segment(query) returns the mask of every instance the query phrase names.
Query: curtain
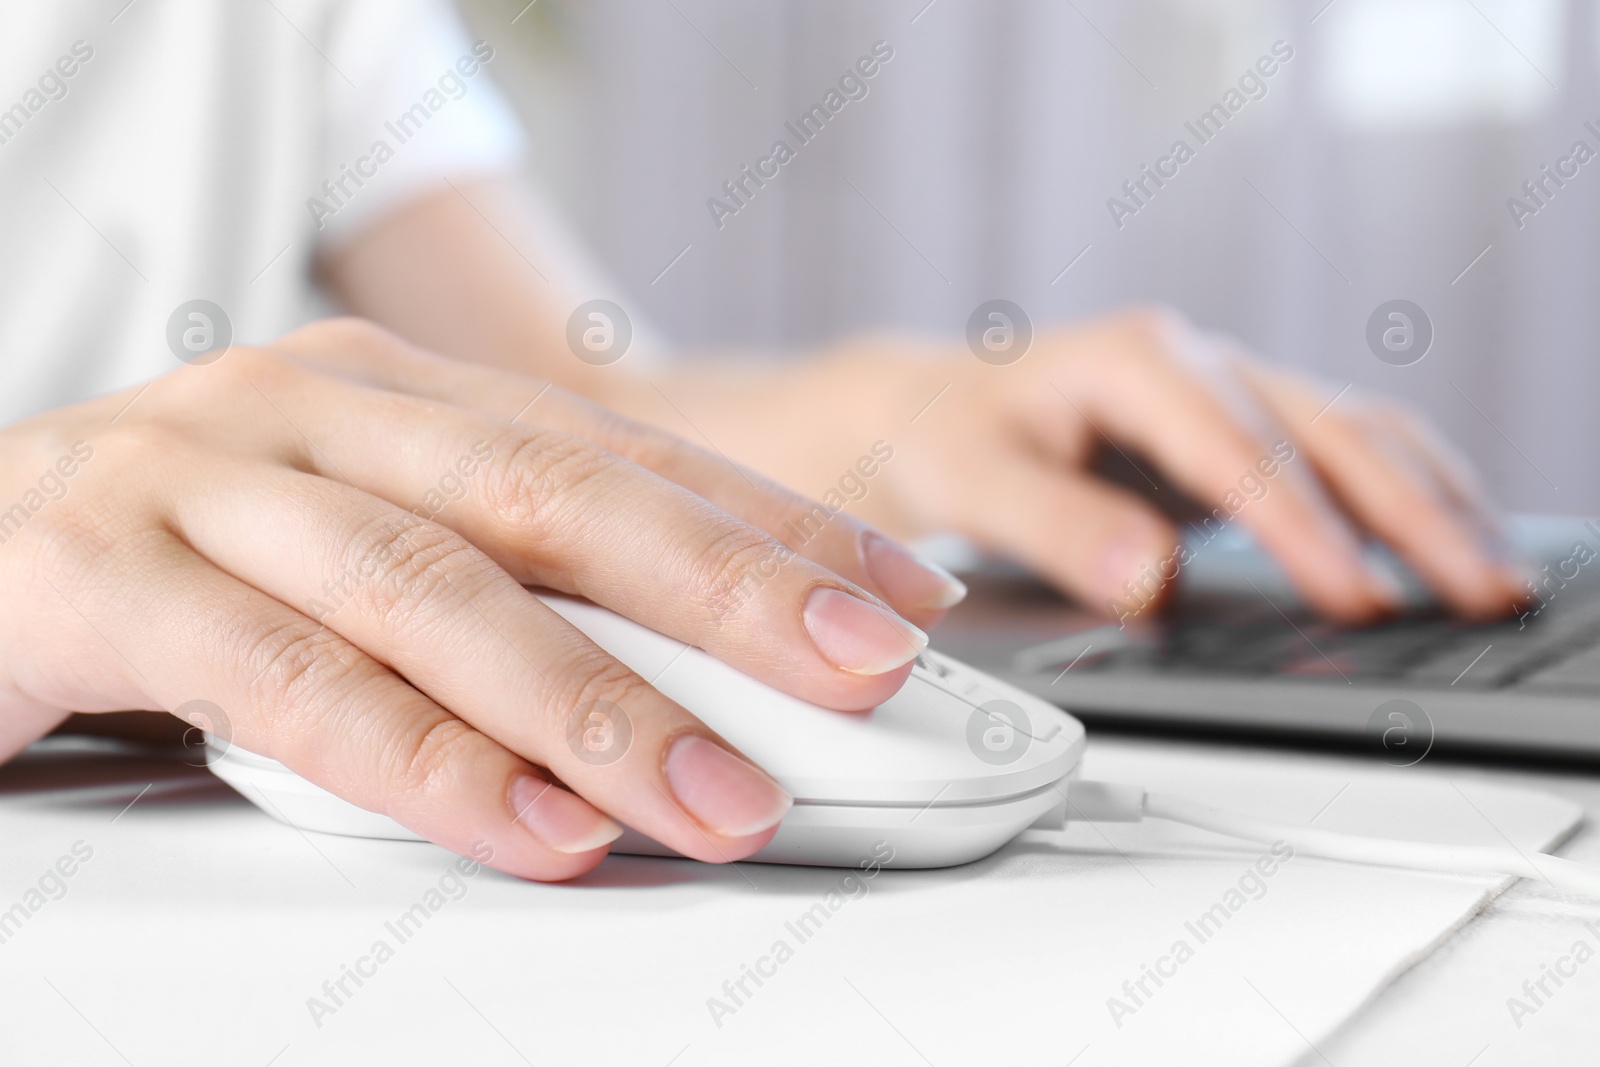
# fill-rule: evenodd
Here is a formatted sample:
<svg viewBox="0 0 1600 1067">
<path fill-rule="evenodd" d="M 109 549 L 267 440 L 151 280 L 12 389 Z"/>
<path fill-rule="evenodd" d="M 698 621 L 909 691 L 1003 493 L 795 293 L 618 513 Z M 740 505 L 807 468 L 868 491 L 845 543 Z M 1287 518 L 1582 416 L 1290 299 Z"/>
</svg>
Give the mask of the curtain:
<svg viewBox="0 0 1600 1067">
<path fill-rule="evenodd" d="M 1331 400 L 1345 386 L 1393 393 L 1423 410 L 1480 465 L 1497 500 L 1515 509 L 1585 513 L 1600 509 L 1600 370 L 1594 357 L 1600 275 L 1600 164 L 1571 158 L 1577 140 L 1600 153 L 1595 0 L 561 0 L 466 0 L 469 20 L 514 58 L 505 82 L 535 135 L 534 173 L 652 325 L 682 348 L 792 355 L 856 330 L 905 329 L 959 343 L 968 315 L 984 299 L 1013 299 L 1042 327 L 1140 302 L 1162 302 L 1282 363 L 1320 376 Z M 1398 367 L 1375 356 L 1366 336 L 1375 310 L 1397 298 L 1417 304 L 1432 324 L 1433 343 L 1421 361 Z M 799 122 L 834 89 L 844 104 L 808 126 Z M 893 55 L 861 75 L 875 47 Z M 788 142 L 793 158 L 773 160 L 776 141 Z M 1193 156 L 1172 160 L 1179 139 Z"/>
</svg>

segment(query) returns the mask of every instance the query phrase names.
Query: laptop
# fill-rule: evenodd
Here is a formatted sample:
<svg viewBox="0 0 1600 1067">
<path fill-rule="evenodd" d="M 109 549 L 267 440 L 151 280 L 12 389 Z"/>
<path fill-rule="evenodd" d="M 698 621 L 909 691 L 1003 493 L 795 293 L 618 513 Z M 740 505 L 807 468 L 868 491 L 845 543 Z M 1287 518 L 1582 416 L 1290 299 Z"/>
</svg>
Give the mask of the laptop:
<svg viewBox="0 0 1600 1067">
<path fill-rule="evenodd" d="M 1511 523 L 1514 544 L 1538 567 L 1537 595 L 1520 614 L 1485 624 L 1467 623 L 1446 614 L 1393 556 L 1374 548 L 1374 562 L 1393 573 L 1407 592 L 1405 610 L 1381 624 L 1357 628 L 1338 626 L 1316 616 L 1296 597 L 1285 575 L 1243 531 L 1233 527 L 1204 539 L 1196 526 L 1187 527 L 1193 559 L 1180 576 L 1164 614 L 1124 626 L 1067 601 L 1022 572 L 993 567 L 964 573 L 972 593 L 935 632 L 935 647 L 1068 710 L 1091 725 L 1263 733 L 1360 741 L 1398 765 L 1415 762 L 1436 748 L 1487 749 L 1584 758 L 1600 757 L 1600 523 L 1577 518 L 1518 516 Z"/>
</svg>

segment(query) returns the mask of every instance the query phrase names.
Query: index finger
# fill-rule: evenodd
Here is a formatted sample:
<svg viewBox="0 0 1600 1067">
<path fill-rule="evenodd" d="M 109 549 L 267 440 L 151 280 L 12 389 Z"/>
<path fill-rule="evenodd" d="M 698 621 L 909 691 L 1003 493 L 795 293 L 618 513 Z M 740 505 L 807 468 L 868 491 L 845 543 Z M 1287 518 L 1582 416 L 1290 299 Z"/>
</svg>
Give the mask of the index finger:
<svg viewBox="0 0 1600 1067">
<path fill-rule="evenodd" d="M 584 438 L 694 492 L 727 513 L 762 530 L 794 552 L 881 598 L 905 619 L 926 630 L 966 595 L 965 585 L 941 567 L 846 512 L 844 496 L 835 502 L 813 500 L 723 456 L 532 378 L 500 369 L 446 359 L 412 346 L 381 329 L 356 320 L 334 320 L 295 331 L 273 347 L 312 358 L 319 367 L 333 366 L 365 383 L 519 421 L 528 421 Z M 840 485 L 864 492 L 880 466 L 894 456 L 892 443 L 864 442 L 855 466 L 841 477 Z"/>
</svg>

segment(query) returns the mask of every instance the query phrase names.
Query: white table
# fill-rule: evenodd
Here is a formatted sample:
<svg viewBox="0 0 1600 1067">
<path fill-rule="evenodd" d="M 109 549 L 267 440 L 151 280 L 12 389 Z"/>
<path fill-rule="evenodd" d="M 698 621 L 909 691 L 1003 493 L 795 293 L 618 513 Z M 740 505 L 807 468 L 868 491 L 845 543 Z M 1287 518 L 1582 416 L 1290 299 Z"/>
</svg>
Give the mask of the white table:
<svg viewBox="0 0 1600 1067">
<path fill-rule="evenodd" d="M 0 1062 L 8 1063 L 8 1027 L 62 1033 L 61 1062 L 158 1063 L 159 1036 L 145 1032 L 194 1011 L 211 1023 L 245 997 L 274 1002 L 252 1030 L 223 1027 L 214 1062 L 269 1063 L 277 1050 L 299 1042 L 279 1063 L 324 1062 L 337 1050 L 324 1045 L 308 1058 L 301 1000 L 378 929 L 370 916 L 347 906 L 345 875 L 386 900 L 383 914 L 393 915 L 448 864 L 448 856 L 420 846 L 397 860 L 390 844 L 322 838 L 311 842 L 281 828 L 250 837 L 248 862 L 221 842 L 215 862 L 177 878 L 172 866 L 196 863 L 189 833 L 152 839 L 166 852 L 141 861 L 118 840 L 117 810 L 153 776 L 149 767 L 133 767 L 78 809 L 52 801 L 28 816 L 29 781 L 40 769 L 22 764 L 0 771 L 0 801 L 21 829 L 49 825 L 28 850 L 27 871 L 6 865 L 6 891 L 36 876 L 41 841 L 64 852 L 81 827 L 101 852 L 69 882 L 68 895 L 37 913 L 14 944 L 0 944 L 0 968 L 15 968 L 10 1010 L 22 1004 L 23 1018 L 0 1026 Z M 1505 1003 L 1583 937 L 1600 949 L 1600 905 L 1519 885 L 1500 898 L 1440 950 L 1381 993 L 1338 1034 L 1304 1053 L 1306 1064 L 1441 1064 L 1450 1066 L 1593 1061 L 1600 994 L 1600 958 L 1587 963 L 1517 1028 Z M 488 934 L 465 910 L 505 897 L 479 878 L 464 904 L 452 904 L 382 978 L 383 994 L 364 993 L 336 1022 L 348 1032 L 383 1012 L 406 1022 L 439 1016 L 438 1027 L 417 1027 L 415 1054 L 424 1058 L 465 1057 L 476 1062 L 563 1062 L 562 1052 L 534 1048 L 538 1027 L 515 1015 L 516 998 L 470 966 L 451 939 L 471 933 L 482 947 Z M 698 999 L 715 982 L 684 967 L 683 990 L 651 980 L 576 1001 L 580 1012 L 607 1022 L 596 1037 L 664 1065 L 674 1051 L 694 1043 L 677 1067 L 700 1061 L 709 1047 L 702 1018 L 629 1030 L 639 997 Z M 921 1062 L 872 1010 L 912 1028 L 931 1028 L 909 1002 L 892 1003 L 899 961 L 879 960 L 854 975 L 873 998 L 858 1004 L 847 990 L 803 1003 L 816 1012 L 854 1011 L 870 1040 L 859 1052 L 882 1062 Z M 650 861 L 623 858 L 599 882 L 614 889 L 632 880 L 630 911 L 690 925 L 715 942 L 724 935 L 704 899 L 672 885 L 684 876 Z M 1436 754 L 1413 768 L 1383 768 L 1388 774 L 1521 786 L 1569 797 L 1600 818 L 1600 775 L 1455 762 Z M 1347 755 L 1163 741 L 1150 744 L 1170 755 L 1225 754 L 1279 773 L 1286 768 L 1327 779 L 1373 770 L 1373 760 Z M 550 896 L 527 893 L 527 907 L 559 907 L 571 926 L 550 928 L 508 952 L 582 952 L 588 924 L 618 922 L 602 891 L 572 888 Z M 214 789 L 200 789 L 195 810 L 184 815 L 182 794 L 147 794 L 128 818 L 148 829 L 152 820 L 192 819 L 203 838 L 205 819 L 237 828 L 254 814 Z M 216 962 L 217 971 L 171 991 L 186 1007 L 174 1008 L 166 995 L 170 972 L 141 989 L 141 977 L 160 968 L 140 966 L 173 936 L 198 938 L 207 949 L 186 958 Z M 1044 990 L 1000 990 L 1001 975 L 956 968 L 948 981 L 975 982 L 992 994 L 972 1010 L 987 1024 L 1014 1006 L 1037 1019 L 1051 1008 Z M 807 902 L 831 875 L 752 871 L 794 902 Z M 282 870 L 294 922 L 278 944 L 258 931 L 286 919 L 272 879 Z M 1600 834 L 1584 829 L 1562 854 L 1600 864 Z M 835 934 L 794 966 L 817 969 L 851 937 Z M 1076 1067 L 1123 1062 L 1113 1042 L 1087 1051 Z M 204 879 L 207 889 L 175 912 L 167 899 L 193 878 Z M 792 1018 L 796 1002 L 767 996 L 753 1010 Z M 747 937 L 716 944 L 717 959 L 743 959 Z M 1259 1003 L 1239 1017 L 1262 1026 L 1280 1025 Z M 113 1009 L 122 996 L 145 1005 L 150 1019 Z M 565 1016 L 550 1025 L 586 1033 L 592 1024 Z M 98 932 L 87 947 L 73 931 L 85 918 Z M 121 915 L 151 915 L 161 929 L 143 929 Z M 1058 1061 L 1065 1064 L 1078 1051 L 1062 1033 Z M 646 961 L 665 976 L 681 963 L 659 958 Z M 857 923 L 869 905 L 851 903 L 843 920 Z M 401 982 L 405 970 L 429 973 L 430 982 Z M 952 871 L 955 880 L 982 878 L 983 869 Z M 741 883 L 725 900 L 730 907 L 746 897 Z M 1107 850 L 1102 863 L 1119 870 L 1123 860 Z M 251 959 L 277 972 L 253 977 Z M 1144 892 L 1142 880 L 1128 876 L 1129 892 Z M 257 870 L 255 878 L 231 875 L 232 868 Z M 452 994 L 438 973 L 463 986 Z M 724 868 L 706 877 L 740 877 Z M 61 987 L 47 993 L 39 976 Z M 649 889 L 636 880 L 665 879 Z M 919 966 L 939 965 L 933 952 Z M 502 1042 L 501 1027 L 518 1042 Z"/>
<path fill-rule="evenodd" d="M 1512 996 L 1525 1000 L 1521 983 L 1541 979 L 1543 965 L 1555 965 L 1581 937 L 1600 954 L 1600 901 L 1555 901 L 1520 882 L 1491 903 L 1480 916 L 1378 998 L 1333 1041 L 1306 1055 L 1305 1065 L 1447 1065 L 1451 1067 L 1600 1062 L 1600 955 L 1584 964 L 1566 964 L 1577 973 L 1559 986 L 1545 979 L 1552 996 L 1517 1025 L 1506 1002 Z M 1461 782 L 1482 781 L 1543 790 L 1571 800 L 1584 808 L 1589 821 L 1559 853 L 1570 859 L 1600 866 L 1600 770 L 1471 762 L 1434 754 L 1405 773 L 1444 775 Z M 1290 757 L 1367 763 L 1355 757 Z"/>
</svg>

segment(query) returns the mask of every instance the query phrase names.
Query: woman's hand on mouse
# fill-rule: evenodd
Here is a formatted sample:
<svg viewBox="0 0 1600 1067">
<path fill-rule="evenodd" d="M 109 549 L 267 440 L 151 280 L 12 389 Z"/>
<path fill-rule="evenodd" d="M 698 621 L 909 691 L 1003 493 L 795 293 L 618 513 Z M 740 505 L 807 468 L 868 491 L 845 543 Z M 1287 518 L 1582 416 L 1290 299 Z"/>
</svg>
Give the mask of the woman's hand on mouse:
<svg viewBox="0 0 1600 1067">
<path fill-rule="evenodd" d="M 842 709 L 868 709 L 897 691 L 926 640 L 920 630 L 960 596 L 960 585 L 848 515 L 816 506 L 719 457 L 531 379 L 438 359 L 363 323 L 343 320 L 309 326 L 266 348 L 233 348 L 211 365 L 184 367 L 145 387 L 39 416 L 0 431 L 0 648 L 0 759 L 15 752 L 75 711 L 198 708 L 196 724 L 463 854 L 487 841 L 499 868 L 533 879 L 566 879 L 594 867 L 625 823 L 685 854 L 712 862 L 743 858 L 766 844 L 791 798 L 707 728 L 542 605 L 524 585 L 580 594 L 812 702 Z M 605 729 L 619 707 L 631 730 L 625 745 Z"/>
<path fill-rule="evenodd" d="M 1063 590 L 1118 618 L 1136 616 L 1158 601 L 1187 560 L 1174 523 L 1142 497 L 1093 473 L 1097 455 L 1110 450 L 1157 499 L 1176 488 L 1210 511 L 1208 531 L 1237 522 L 1278 559 L 1307 601 L 1335 619 L 1371 619 L 1396 605 L 1397 590 L 1361 558 L 1366 535 L 1387 542 L 1451 607 L 1468 616 L 1502 615 L 1523 598 L 1523 575 L 1471 470 L 1423 422 L 1395 404 L 1270 369 L 1228 340 L 1203 333 L 1165 309 L 1139 309 L 1037 335 L 1021 358 L 1002 366 L 982 362 L 968 350 L 929 352 L 926 345 L 881 337 L 855 340 L 811 364 L 777 371 L 692 371 L 671 386 L 689 417 L 725 451 L 805 492 L 828 485 L 859 439 L 880 437 L 894 444 L 895 459 L 853 511 L 903 538 L 951 529 L 1023 562 Z M 640 385 L 617 381 L 606 395 L 613 406 L 673 427 L 686 416 Z"/>
</svg>

